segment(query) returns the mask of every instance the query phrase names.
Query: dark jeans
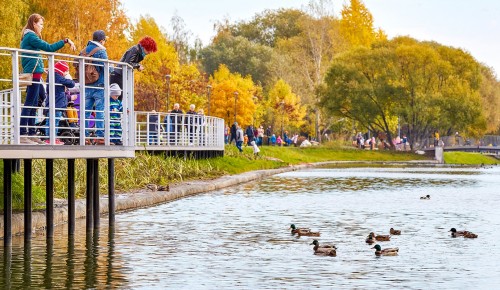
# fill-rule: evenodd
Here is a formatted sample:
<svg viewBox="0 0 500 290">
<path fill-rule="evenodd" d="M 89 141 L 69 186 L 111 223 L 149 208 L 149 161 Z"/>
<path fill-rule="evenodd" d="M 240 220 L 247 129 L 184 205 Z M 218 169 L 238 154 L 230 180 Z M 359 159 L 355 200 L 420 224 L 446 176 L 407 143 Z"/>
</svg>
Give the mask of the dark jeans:
<svg viewBox="0 0 500 290">
<path fill-rule="evenodd" d="M 34 127 L 35 126 L 36 108 L 25 108 L 28 107 L 34 107 L 38 106 L 38 101 L 40 97 L 44 98 L 45 92 L 42 84 L 37 83 L 33 83 L 32 85 L 27 87 L 27 92 L 26 99 L 24 105 L 24 109 L 23 107 L 21 111 L 20 130 L 20 135 L 28 135 L 32 136 L 36 135 L 36 131 Z M 39 82 L 40 78 L 37 79 L 33 78 L 33 82 Z"/>
<path fill-rule="evenodd" d="M 236 141 L 236 147 L 238 148 L 239 152 L 242 152 L 243 151 L 242 148 L 243 141 Z"/>
</svg>

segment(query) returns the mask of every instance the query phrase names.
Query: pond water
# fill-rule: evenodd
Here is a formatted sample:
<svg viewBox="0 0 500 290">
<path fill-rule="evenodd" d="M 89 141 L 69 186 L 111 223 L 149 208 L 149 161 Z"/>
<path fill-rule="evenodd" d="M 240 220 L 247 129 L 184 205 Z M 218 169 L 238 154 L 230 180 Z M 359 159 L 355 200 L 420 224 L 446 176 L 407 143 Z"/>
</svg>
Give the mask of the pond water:
<svg viewBox="0 0 500 290">
<path fill-rule="evenodd" d="M 108 229 L 106 220 L 101 221 L 101 230 L 93 235 L 86 235 L 84 221 L 79 221 L 77 235 L 70 241 L 65 233 L 66 226 L 57 227 L 54 242 L 48 245 L 43 236 L 38 236 L 28 245 L 23 245 L 22 237 L 15 237 L 11 251 L 0 247 L 2 256 L 0 288 L 43 288 L 198 289 L 326 289 L 353 288 L 374 289 L 383 287 L 404 289 L 455 289 L 460 288 L 493 289 L 500 285 L 500 213 L 500 167 L 484 168 L 356 167 L 352 168 L 320 168 L 282 174 L 256 182 L 186 198 L 154 207 L 117 214 L 115 228 Z M 336 257 L 313 256 L 312 237 L 292 237 L 288 229 L 291 223 L 321 231 L 320 243 L 334 243 L 338 248 Z M 392 237 L 390 242 L 378 242 L 383 247 L 399 247 L 399 256 L 378 258 L 364 241 L 369 232 L 388 234 L 391 227 L 402 230 L 402 235 Z M 448 231 L 452 228 L 469 230 L 479 235 L 477 239 L 451 238 Z M 420 196 L 431 194 L 431 200 L 420 200 Z"/>
</svg>

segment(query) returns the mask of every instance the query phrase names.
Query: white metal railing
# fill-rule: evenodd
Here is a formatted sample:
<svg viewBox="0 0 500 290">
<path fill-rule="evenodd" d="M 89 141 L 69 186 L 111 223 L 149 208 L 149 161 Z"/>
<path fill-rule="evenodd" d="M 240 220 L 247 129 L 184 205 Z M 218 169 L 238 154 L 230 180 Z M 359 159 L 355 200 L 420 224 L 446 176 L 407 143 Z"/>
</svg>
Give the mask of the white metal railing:
<svg viewBox="0 0 500 290">
<path fill-rule="evenodd" d="M 96 59 L 79 56 L 39 51 L 24 50 L 12 48 L 0 47 L 0 65 L 4 65 L 0 77 L 0 86 L 7 89 L 0 91 L 0 145 L 22 145 L 21 138 L 21 128 L 27 132 L 36 132 L 33 137 L 46 140 L 52 145 L 56 145 L 56 139 L 60 139 L 63 143 L 83 146 L 97 143 L 109 146 L 113 140 L 110 135 L 117 130 L 121 131 L 120 143 L 124 146 L 134 146 L 135 137 L 134 110 L 133 69 L 129 64 L 108 60 L 98 59 L 102 64 L 92 64 L 98 67 L 104 68 L 104 85 L 92 87 L 84 84 L 84 75 L 85 63 Z M 66 61 L 70 67 L 78 63 L 80 78 L 74 81 L 79 84 L 79 89 L 73 91 L 79 101 L 75 106 L 79 119 L 70 124 L 67 114 L 67 108 L 55 108 L 55 87 L 60 84 L 54 83 L 55 75 L 54 65 L 58 61 Z M 49 79 L 49 83 L 42 81 L 32 83 L 50 87 L 46 98 L 49 104 L 47 107 L 37 101 L 35 106 L 25 106 L 24 101 L 26 97 L 26 84 L 18 78 L 21 71 L 20 62 L 21 58 L 36 58 L 47 63 L 46 70 Z M 123 110 L 120 120 L 110 120 L 110 99 L 109 95 L 110 75 L 111 71 L 121 71 L 122 79 L 122 100 Z M 85 93 L 90 89 L 103 90 L 104 96 L 104 110 L 97 110 L 93 108 L 86 109 L 86 102 Z M 62 116 L 59 126 L 56 127 L 56 112 L 61 112 Z M 104 116 L 101 118 L 91 120 L 85 116 L 93 114 Z M 113 122 L 121 122 L 121 130 L 112 126 Z M 21 118 L 29 121 L 21 126 Z M 95 134 L 100 130 L 104 134 Z M 42 57 L 33 56 L 38 54 Z"/>
<path fill-rule="evenodd" d="M 141 112 L 135 112 L 136 136 L 136 146 L 142 147 L 146 146 L 169 147 L 173 149 L 181 147 L 196 147 L 209 148 L 213 150 L 224 150 L 224 120 L 219 118 L 202 115 L 190 114 L 160 113 L 162 112 Z"/>
<path fill-rule="evenodd" d="M 70 55 L 0 47 L 0 65 L 11 63 L 10 67 L 0 69 L 0 88 L 7 88 L 0 91 L 0 151 L 3 145 L 24 145 L 21 141 L 21 127 L 28 132 L 30 128 L 36 132 L 34 137 L 46 140 L 52 145 L 56 145 L 56 138 L 68 145 L 92 145 L 97 141 L 107 146 L 117 143 L 117 139 L 112 137 L 114 132 L 119 131 L 121 136 L 118 140 L 124 146 L 134 146 L 137 150 L 145 147 L 172 150 L 191 146 L 194 150 L 224 150 L 224 120 L 219 118 L 200 115 L 142 112 L 134 112 L 133 74 L 132 67 L 128 64 L 107 60 L 98 59 L 103 65 L 93 64 L 104 68 L 104 86 L 98 87 L 92 87 L 84 84 L 84 64 L 93 58 Z M 25 105 L 26 93 L 26 84 L 19 80 L 19 73 L 23 71 L 20 66 L 20 57 L 37 58 L 33 56 L 20 55 L 23 53 L 40 54 L 42 60 L 48 63 L 47 73 L 49 82 L 42 80 L 38 83 L 44 87 L 49 86 L 48 95 L 48 106 L 42 103 L 31 106 Z M 69 65 L 79 63 L 80 78 L 75 81 L 80 84 L 78 88 L 69 90 L 70 94 L 78 96 L 74 106 L 78 116 L 76 120 L 68 117 L 68 111 L 72 108 L 56 108 L 55 96 L 54 69 L 55 62 L 65 60 Z M 123 112 L 112 112 L 118 114 L 122 117 L 111 119 L 109 91 L 110 79 L 110 70 L 121 70 L 123 79 Z M 86 109 L 86 104 L 85 92 L 89 89 L 104 90 L 104 109 L 99 111 L 94 108 Z M 103 136 L 97 136 L 96 122 L 102 122 Z M 60 112 L 62 116 L 56 128 L 56 112 Z M 21 125 L 21 118 L 33 120 L 27 124 Z M 104 116 L 98 119 L 92 118 L 92 113 Z M 24 110 L 29 110 L 32 114 L 20 114 Z M 122 150 L 121 146 L 109 147 Z M 122 125 L 117 127 L 113 126 L 118 122 Z M 90 114 L 89 118 L 85 117 Z"/>
</svg>

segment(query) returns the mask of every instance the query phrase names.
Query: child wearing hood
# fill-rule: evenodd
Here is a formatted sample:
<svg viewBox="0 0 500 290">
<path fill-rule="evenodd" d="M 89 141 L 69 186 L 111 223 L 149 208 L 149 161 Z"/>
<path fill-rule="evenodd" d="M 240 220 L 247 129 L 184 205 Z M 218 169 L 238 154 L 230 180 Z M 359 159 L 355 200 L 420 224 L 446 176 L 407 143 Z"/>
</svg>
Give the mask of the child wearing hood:
<svg viewBox="0 0 500 290">
<path fill-rule="evenodd" d="M 56 129 L 55 131 L 56 137 L 58 132 L 59 122 L 62 116 L 63 112 L 65 112 L 68 104 L 67 98 L 65 92 L 66 88 L 72 88 L 76 85 L 69 73 L 69 68 L 68 64 L 64 61 L 59 61 L 54 65 L 55 87 L 55 125 Z M 45 135 L 49 137 L 50 131 L 50 119 L 49 117 L 45 131 Z M 50 96 L 50 75 L 47 79 L 47 93 L 48 91 Z M 62 145 L 65 143 L 60 140 L 56 138 L 55 145 Z M 50 97 L 47 100 L 47 107 L 49 107 Z M 46 144 L 50 144 L 50 139 L 46 139 Z M 50 109 L 48 115 L 46 116 L 50 117 Z"/>
<path fill-rule="evenodd" d="M 110 141 L 111 145 L 123 145 L 121 138 L 122 134 L 121 119 L 123 108 L 121 100 L 119 98 L 122 92 L 122 91 L 119 85 L 114 83 L 109 86 L 110 102 L 109 106 L 110 110 Z"/>
</svg>

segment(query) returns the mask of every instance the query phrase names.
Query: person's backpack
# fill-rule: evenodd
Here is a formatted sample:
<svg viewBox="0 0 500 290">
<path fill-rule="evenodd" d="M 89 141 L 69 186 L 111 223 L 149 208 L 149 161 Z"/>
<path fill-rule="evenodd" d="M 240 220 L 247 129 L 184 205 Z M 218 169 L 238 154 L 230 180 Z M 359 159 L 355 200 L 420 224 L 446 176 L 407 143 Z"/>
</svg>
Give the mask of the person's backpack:
<svg viewBox="0 0 500 290">
<path fill-rule="evenodd" d="M 95 65 L 91 64 L 93 62 L 91 61 L 86 61 L 85 68 L 84 73 L 85 71 L 85 84 L 91 84 L 96 82 L 99 78 L 99 73 Z M 85 53 L 86 49 L 82 50 L 79 55 L 82 56 L 87 57 L 91 57 L 98 51 L 102 49 L 98 47 L 93 48 L 88 54 Z M 79 74 L 79 63 L 75 64 L 76 71 L 75 76 L 78 81 L 80 77 Z"/>
</svg>

